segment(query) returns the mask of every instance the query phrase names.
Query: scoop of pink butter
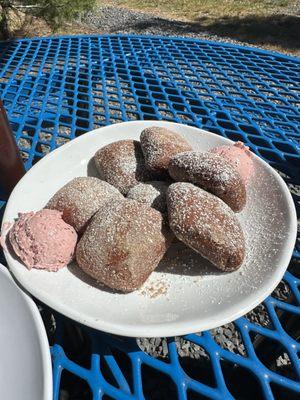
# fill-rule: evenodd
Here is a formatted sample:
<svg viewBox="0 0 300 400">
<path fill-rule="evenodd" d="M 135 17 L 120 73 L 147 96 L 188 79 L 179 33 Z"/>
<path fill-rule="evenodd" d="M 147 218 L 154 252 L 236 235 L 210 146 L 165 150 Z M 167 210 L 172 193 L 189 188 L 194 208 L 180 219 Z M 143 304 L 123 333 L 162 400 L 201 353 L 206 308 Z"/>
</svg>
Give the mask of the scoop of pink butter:
<svg viewBox="0 0 300 400">
<path fill-rule="evenodd" d="M 56 210 L 43 209 L 37 212 L 20 213 L 19 217 L 10 230 L 8 234 L 8 240 L 13 249 L 16 254 L 29 270 L 33 268 L 42 269 L 49 271 L 56 271 L 64 267 L 72 260 L 77 241 L 77 234 L 73 227 L 69 225 L 62 220 L 62 213 Z"/>
<path fill-rule="evenodd" d="M 237 142 L 233 145 L 225 145 L 213 148 L 210 152 L 217 154 L 225 158 L 231 162 L 235 167 L 238 171 L 246 184 L 248 184 L 250 179 L 253 174 L 254 170 L 254 165 L 251 152 L 248 147 L 244 145 L 245 144 L 241 142 Z"/>
</svg>

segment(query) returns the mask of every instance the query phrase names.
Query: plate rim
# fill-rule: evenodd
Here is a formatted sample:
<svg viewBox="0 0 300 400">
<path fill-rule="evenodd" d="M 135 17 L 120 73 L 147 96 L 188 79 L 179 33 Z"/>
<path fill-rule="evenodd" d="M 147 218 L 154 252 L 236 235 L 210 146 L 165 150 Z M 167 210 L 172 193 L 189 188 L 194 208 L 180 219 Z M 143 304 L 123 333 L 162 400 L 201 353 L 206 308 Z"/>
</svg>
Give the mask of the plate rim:
<svg viewBox="0 0 300 400">
<path fill-rule="evenodd" d="M 72 307 L 52 301 L 51 296 L 42 294 L 34 287 L 29 288 L 24 284 L 24 288 L 45 304 L 69 318 L 80 323 L 100 331 L 130 337 L 166 337 L 184 335 L 216 328 L 225 324 L 231 322 L 244 315 L 262 302 L 265 298 L 269 296 L 279 283 L 283 276 L 289 264 L 294 248 L 297 236 L 297 216 L 294 202 L 286 184 L 280 175 L 265 161 L 252 152 L 252 156 L 267 169 L 271 173 L 278 183 L 283 194 L 287 202 L 290 219 L 290 232 L 288 238 L 289 249 L 285 253 L 281 264 L 281 268 L 275 270 L 273 274 L 274 278 L 273 283 L 266 288 L 261 288 L 258 295 L 254 293 L 247 297 L 248 301 L 243 305 L 244 302 L 239 303 L 241 305 L 238 310 L 215 320 L 211 317 L 205 319 L 210 322 L 203 323 L 200 318 L 192 319 L 189 323 L 185 322 L 168 321 L 167 323 L 153 324 L 142 324 L 136 325 L 129 324 L 108 322 L 90 317 L 86 317 Z M 158 123 L 163 125 L 182 126 L 220 138 L 231 144 L 236 142 L 229 139 L 206 130 L 192 126 L 163 120 L 135 120 L 117 123 L 104 126 L 85 133 L 52 151 L 41 159 L 28 171 L 26 175 L 31 173 L 42 164 L 47 162 L 70 146 L 83 140 L 88 140 L 89 137 L 107 128 L 112 129 L 119 126 L 139 124 L 141 125 Z M 3 230 L 10 203 L 13 199 L 20 183 L 18 183 L 11 194 L 4 213 L 1 230 Z M 11 267 L 9 258 L 11 257 L 7 249 L 3 249 L 10 270 L 19 283 L 18 274 Z M 23 286 L 21 278 L 20 284 Z M 120 140 L 123 138 L 120 134 Z"/>
</svg>

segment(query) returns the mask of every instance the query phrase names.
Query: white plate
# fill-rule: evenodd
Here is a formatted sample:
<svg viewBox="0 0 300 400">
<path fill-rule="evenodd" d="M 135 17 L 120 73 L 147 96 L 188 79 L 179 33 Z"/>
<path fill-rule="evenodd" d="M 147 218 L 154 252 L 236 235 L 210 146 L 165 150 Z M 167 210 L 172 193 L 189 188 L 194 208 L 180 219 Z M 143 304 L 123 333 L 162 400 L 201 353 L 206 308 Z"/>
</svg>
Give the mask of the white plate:
<svg viewBox="0 0 300 400">
<path fill-rule="evenodd" d="M 9 272 L 4 266 L 0 264 L 0 316 L 1 320 L 0 329 L 0 353 L 1 357 L 0 366 L 0 399 L 11 400 L 52 400 L 52 373 L 49 346 L 44 326 L 38 310 L 35 304 L 29 296 L 22 292 L 13 280 Z"/>
<path fill-rule="evenodd" d="M 247 207 L 238 217 L 246 234 L 248 253 L 245 261 L 240 270 L 232 273 L 220 273 L 199 256 L 183 247 L 176 245 L 170 250 L 168 264 L 164 272 L 155 271 L 146 283 L 144 288 L 130 294 L 115 294 L 100 288 L 74 265 L 65 268 L 56 273 L 35 270 L 29 271 L 5 250 L 5 255 L 11 271 L 23 286 L 36 297 L 56 310 L 73 319 L 99 330 L 127 336 L 168 336 L 184 334 L 213 328 L 233 320 L 251 310 L 272 292 L 282 277 L 289 263 L 296 237 L 296 212 L 291 196 L 284 182 L 272 168 L 254 155 L 256 171 L 248 195 Z M 12 222 L 18 213 L 41 209 L 55 192 L 71 179 L 77 176 L 85 176 L 90 172 L 89 161 L 97 149 L 114 141 L 127 138 L 138 139 L 141 131 L 146 127 L 154 125 L 164 126 L 180 133 L 198 150 L 206 150 L 217 145 L 229 144 L 231 141 L 203 130 L 174 123 L 159 121 L 133 121 L 105 127 L 85 134 L 54 151 L 42 159 L 26 174 L 13 191 L 5 211 L 4 222 Z M 182 267 L 178 268 L 179 259 L 181 259 Z"/>
</svg>

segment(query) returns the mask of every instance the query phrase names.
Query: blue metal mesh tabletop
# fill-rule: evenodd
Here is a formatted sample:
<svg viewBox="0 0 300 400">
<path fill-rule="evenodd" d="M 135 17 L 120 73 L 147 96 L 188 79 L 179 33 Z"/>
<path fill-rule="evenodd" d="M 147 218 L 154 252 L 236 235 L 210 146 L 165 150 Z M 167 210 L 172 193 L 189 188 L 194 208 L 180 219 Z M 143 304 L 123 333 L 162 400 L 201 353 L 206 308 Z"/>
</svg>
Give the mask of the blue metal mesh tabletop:
<svg viewBox="0 0 300 400">
<path fill-rule="evenodd" d="M 251 48 L 181 38 L 124 36 L 84 36 L 18 40 L 0 44 L 0 96 L 3 100 L 27 169 L 52 150 L 91 129 L 122 121 L 141 119 L 163 119 L 197 126 L 231 139 L 243 141 L 257 154 L 281 172 L 290 188 L 299 212 L 300 156 L 300 60 Z M 253 318 L 253 313 L 234 321 L 231 337 L 232 346 L 224 345 L 216 330 L 163 341 L 161 356 L 156 357 L 141 350 L 137 340 L 114 337 L 75 325 L 60 316 L 56 318 L 56 333 L 52 348 L 54 383 L 54 400 L 59 399 L 60 385 L 69 380 L 74 391 L 67 399 L 208 399 L 296 399 L 300 397 L 300 321 L 300 265 L 300 248 L 298 240 L 293 258 L 281 284 L 286 295 L 280 295 L 280 287 L 257 308 L 257 315 L 264 314 L 263 318 Z M 186 345 L 196 350 L 188 361 L 179 350 Z M 242 344 L 243 351 L 236 351 L 235 340 Z"/>
</svg>

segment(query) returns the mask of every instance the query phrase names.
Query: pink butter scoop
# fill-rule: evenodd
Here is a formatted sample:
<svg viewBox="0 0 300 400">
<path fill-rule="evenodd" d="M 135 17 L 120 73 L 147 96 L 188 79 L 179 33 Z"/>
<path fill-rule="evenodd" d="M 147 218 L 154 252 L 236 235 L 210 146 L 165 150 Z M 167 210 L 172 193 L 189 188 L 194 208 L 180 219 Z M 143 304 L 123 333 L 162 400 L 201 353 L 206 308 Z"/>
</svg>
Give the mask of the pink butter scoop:
<svg viewBox="0 0 300 400">
<path fill-rule="evenodd" d="M 239 141 L 232 145 L 225 145 L 213 148 L 210 152 L 217 154 L 225 158 L 231 162 L 235 167 L 238 171 L 243 179 L 246 185 L 249 183 L 250 179 L 253 174 L 254 170 L 254 165 L 251 152 L 248 147 L 243 143 Z"/>
<path fill-rule="evenodd" d="M 65 266 L 72 260 L 77 241 L 77 234 L 73 227 L 63 221 L 61 211 L 44 209 L 37 212 L 20 213 L 19 217 L 10 230 L 8 234 L 8 239 L 11 246 L 16 254 L 29 270 L 33 268 L 40 269 L 44 269 L 48 271 L 57 271 Z"/>
</svg>

